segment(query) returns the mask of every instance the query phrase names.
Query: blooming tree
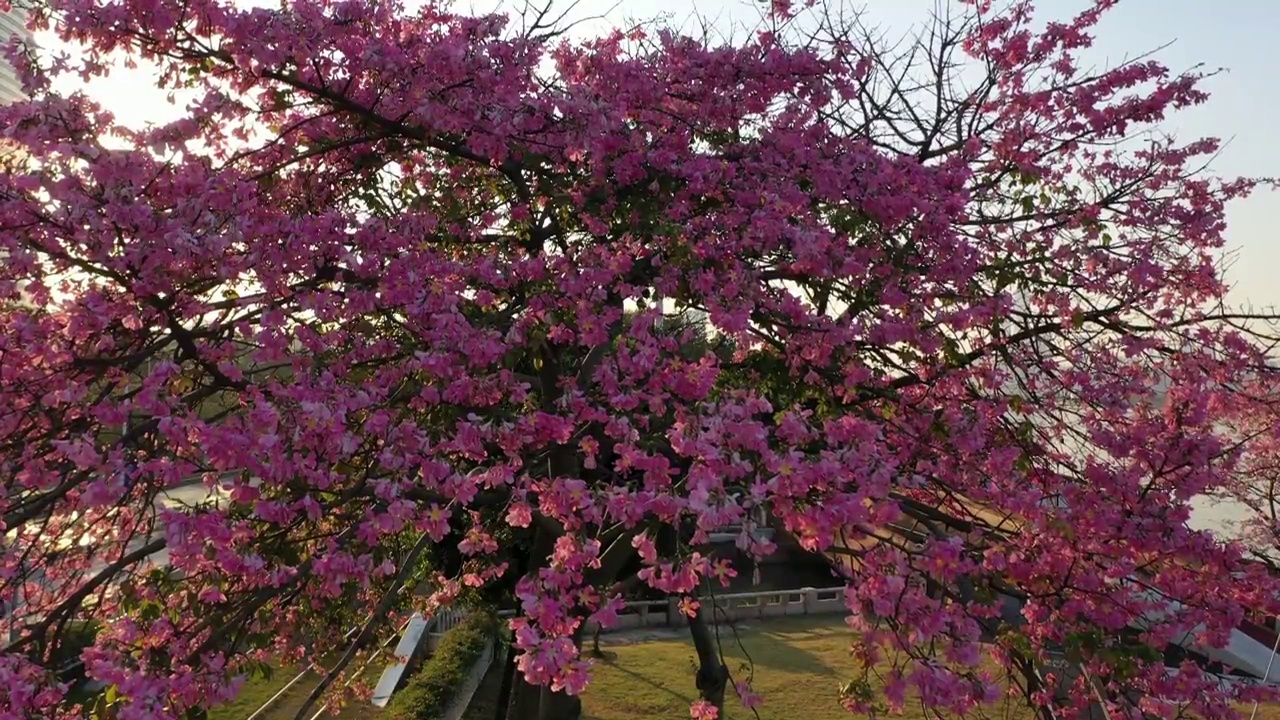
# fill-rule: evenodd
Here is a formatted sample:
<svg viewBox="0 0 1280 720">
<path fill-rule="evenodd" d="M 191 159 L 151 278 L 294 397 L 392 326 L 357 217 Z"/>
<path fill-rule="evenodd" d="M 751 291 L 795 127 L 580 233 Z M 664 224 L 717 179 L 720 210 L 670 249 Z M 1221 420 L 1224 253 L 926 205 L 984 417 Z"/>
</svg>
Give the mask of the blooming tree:
<svg viewBox="0 0 1280 720">
<path fill-rule="evenodd" d="M 1217 488 L 1213 495 L 1214 502 L 1225 502 L 1232 518 L 1225 522 L 1227 533 L 1239 539 L 1253 558 L 1280 572 L 1280 411 L 1280 388 L 1273 373 L 1265 373 L 1243 378 L 1213 411 L 1221 433 L 1239 453 L 1232 480 Z"/>
<path fill-rule="evenodd" d="M 192 717 L 232 696 L 256 663 L 340 654 L 301 717 L 416 609 L 432 612 L 478 590 L 513 599 L 515 663 L 522 678 L 512 717 L 569 717 L 591 671 L 580 649 L 586 621 L 609 626 L 635 584 L 683 599 L 699 656 L 695 717 L 716 717 L 731 687 L 749 707 L 759 698 L 719 660 L 705 605 L 733 567 L 709 559 L 708 533 L 738 523 L 747 553 L 770 553 L 751 526 L 758 507 L 809 550 L 844 556 L 856 650 L 842 700 L 853 711 L 900 708 L 910 696 L 939 711 L 972 713 L 1010 688 L 1049 718 L 1096 700 L 1119 712 L 1227 717 L 1250 692 L 1188 662 L 1171 673 L 1159 655 L 1177 637 L 1220 646 L 1245 611 L 1279 612 L 1274 579 L 1247 571 L 1240 548 L 1187 528 L 1190 499 L 1232 484 L 1246 449 L 1212 417 L 1266 362 L 1265 319 L 1227 309 L 1220 261 L 1225 205 L 1256 183 L 1215 178 L 1202 167 L 1219 145 L 1157 132 L 1167 114 L 1205 100 L 1201 73 L 1178 74 L 1147 58 L 1093 71 L 1079 65 L 1108 0 L 1062 22 L 1040 23 L 1027 2 L 957 4 L 903 48 L 885 46 L 854 17 L 776 2 L 750 37 L 724 43 L 646 25 L 572 42 L 538 11 L 511 18 L 457 14 L 440 3 L 294 0 L 277 8 L 242 8 L 224 0 L 51 0 L 32 17 L 84 51 L 20 62 L 32 99 L 0 109 L 6 142 L 20 149 L 0 177 L 0 469 L 0 590 L 10 599 L 0 663 L 0 715 L 15 718 L 79 713 L 56 663 L 74 626 L 101 626 L 82 658 L 84 675 L 107 687 L 94 702 L 122 719 Z M 120 56 L 156 63 L 162 87 L 194 98 L 175 122 L 127 129 L 83 95 L 53 92 L 57 76 L 101 77 Z M 1062 646 L 1086 670 L 1063 702 L 1041 662 Z M 194 480 L 226 490 L 218 502 L 174 507 L 164 493 Z M 1020 604 L 1020 623 L 1000 620 L 1009 598 Z"/>
</svg>

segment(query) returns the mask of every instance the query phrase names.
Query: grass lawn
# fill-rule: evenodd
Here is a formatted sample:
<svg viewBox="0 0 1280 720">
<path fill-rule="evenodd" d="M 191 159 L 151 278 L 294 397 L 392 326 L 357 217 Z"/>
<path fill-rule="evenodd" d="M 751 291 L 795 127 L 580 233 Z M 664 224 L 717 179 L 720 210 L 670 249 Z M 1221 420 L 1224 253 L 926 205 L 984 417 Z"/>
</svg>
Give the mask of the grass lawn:
<svg viewBox="0 0 1280 720">
<path fill-rule="evenodd" d="M 276 671 L 270 679 L 256 678 L 248 681 L 235 701 L 210 711 L 208 720 L 245 720 L 297 676 L 298 670 L 294 668 L 283 668 Z M 305 701 L 311 691 L 322 679 L 321 674 L 309 673 L 307 677 L 290 687 L 265 713 L 254 720 L 292 720 Z M 319 720 L 380 720 L 387 710 L 375 707 L 366 701 L 352 700 L 336 715 L 326 712 Z M 366 679 L 374 684 L 385 667 L 379 666 L 366 669 Z M 309 712 L 308 717 L 319 710 L 319 702 Z"/>
<path fill-rule="evenodd" d="M 248 680 L 235 701 L 212 710 L 209 714 L 209 720 L 245 720 L 295 677 L 299 671 L 295 668 L 285 667 L 276 669 L 270 678 L 255 677 Z M 289 689 L 283 697 L 275 703 L 267 717 L 279 717 L 286 709 L 291 707 L 293 712 L 289 712 L 288 718 L 300 707 L 318 678 L 305 678 Z"/>
<path fill-rule="evenodd" d="M 755 663 L 754 689 L 764 696 L 764 704 L 758 709 L 760 720 L 846 720 L 852 716 L 839 705 L 839 686 L 853 677 L 856 667 L 848 652 L 851 631 L 839 620 L 830 617 L 778 619 L 748 624 L 738 632 L 743 648 L 738 648 L 731 631 L 721 628 L 721 640 L 730 670 L 738 677 L 747 653 Z M 607 659 L 596 661 L 592 682 L 584 694 L 584 720 L 663 720 L 688 717 L 688 707 L 697 696 L 694 684 L 694 650 L 686 634 L 673 639 L 607 647 Z M 983 715 L 988 718 L 1029 719 L 1034 716 L 1015 697 L 985 708 Z M 741 707 L 731 689 L 724 714 L 733 720 L 749 720 L 753 713 Z M 909 704 L 901 718 L 908 720 L 934 719 L 919 706 Z M 1280 720 L 1280 706 L 1260 708 L 1256 720 Z M 468 716 L 463 720 L 492 720 L 492 710 L 481 717 Z"/>
<path fill-rule="evenodd" d="M 852 716 L 839 705 L 839 687 L 854 676 L 855 666 L 849 654 L 850 630 L 838 619 L 829 617 L 780 619 L 745 624 L 738 632 L 741 648 L 735 640 L 731 629 L 721 627 L 721 641 L 730 671 L 741 678 L 748 654 L 755 664 L 754 689 L 764 696 L 764 704 L 758 710 L 761 720 L 845 720 Z M 585 720 L 629 720 L 688 717 L 688 708 L 698 695 L 694 686 L 694 651 L 687 636 L 677 639 L 607 647 L 607 659 L 596 661 L 592 683 L 583 695 Z M 1031 717 L 1027 712 L 1012 702 L 989 707 L 987 717 Z M 740 705 L 731 689 L 724 713 L 733 720 L 746 720 L 754 715 Z M 909 720 L 927 717 L 918 706 L 901 716 Z"/>
<path fill-rule="evenodd" d="M 839 687 L 854 675 L 855 665 L 848 652 L 851 633 L 837 617 L 791 618 L 748 623 L 739 629 L 740 649 L 728 628 L 721 628 L 721 640 L 730 669 L 738 678 L 748 653 L 755 664 L 754 688 L 766 698 L 758 713 L 761 720 L 845 720 L 851 717 L 839 704 Z M 595 660 L 592 682 L 583 696 L 584 720 L 668 720 L 688 717 L 688 708 L 697 695 L 694 685 L 694 651 L 686 632 L 668 638 L 627 644 L 605 644 L 606 658 Z M 284 671 L 267 682 L 260 680 L 247 687 L 238 701 L 211 714 L 211 720 L 243 720 L 297 673 Z M 494 663 L 462 720 L 492 720 L 500 684 L 502 665 Z M 265 716 L 264 720 L 291 720 L 313 683 L 300 682 Z M 1013 698 L 984 709 L 987 718 L 1029 719 L 1033 716 Z M 339 720 L 381 720 L 386 712 L 359 700 L 344 708 Z M 754 715 L 741 707 L 730 690 L 725 716 L 732 720 L 750 720 Z M 903 720 L 934 720 L 918 705 L 908 705 Z M 1280 720 L 1280 706 L 1260 710 L 1256 720 Z"/>
<path fill-rule="evenodd" d="M 852 716 L 839 705 L 839 687 L 852 676 L 854 666 L 848 652 L 851 633 L 838 617 L 774 619 L 746 624 L 738 630 L 743 648 L 738 648 L 730 628 L 721 627 L 721 640 L 731 672 L 740 677 L 740 667 L 749 653 L 755 664 L 754 688 L 766 697 L 759 713 L 761 720 L 847 720 Z M 694 683 L 694 650 L 686 632 L 669 638 L 629 644 L 607 644 L 603 649 L 607 658 L 594 660 L 591 683 L 583 696 L 584 720 L 668 720 L 689 717 L 689 707 L 697 695 Z M 496 696 L 500 687 L 501 667 L 492 668 L 462 720 L 493 720 Z M 725 716 L 733 720 L 749 720 L 755 716 L 740 706 L 730 690 Z M 988 710 L 988 717 L 1031 717 L 1012 705 L 1007 708 L 998 706 Z M 902 716 L 909 720 L 927 718 L 918 707 Z"/>
</svg>

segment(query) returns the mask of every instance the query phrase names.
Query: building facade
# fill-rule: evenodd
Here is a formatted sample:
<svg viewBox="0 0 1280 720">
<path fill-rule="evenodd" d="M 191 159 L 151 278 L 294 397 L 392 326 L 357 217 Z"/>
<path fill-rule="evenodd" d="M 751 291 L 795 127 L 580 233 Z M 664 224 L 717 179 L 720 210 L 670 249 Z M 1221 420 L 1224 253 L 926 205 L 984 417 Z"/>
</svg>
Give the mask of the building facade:
<svg viewBox="0 0 1280 720">
<path fill-rule="evenodd" d="M 32 37 L 26 26 L 26 11 L 18 6 L 19 2 L 14 2 L 9 10 L 0 12 L 0 41 L 7 42 L 15 35 L 29 41 Z M 20 83 L 11 65 L 5 59 L 0 59 L 0 103 L 21 99 L 23 95 Z"/>
</svg>

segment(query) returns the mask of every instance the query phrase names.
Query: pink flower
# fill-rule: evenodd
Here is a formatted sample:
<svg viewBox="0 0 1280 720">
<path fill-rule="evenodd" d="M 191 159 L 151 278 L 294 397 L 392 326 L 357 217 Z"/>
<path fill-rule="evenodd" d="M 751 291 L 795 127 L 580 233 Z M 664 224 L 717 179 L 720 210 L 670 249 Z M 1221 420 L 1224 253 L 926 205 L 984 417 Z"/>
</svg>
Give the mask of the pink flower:
<svg viewBox="0 0 1280 720">
<path fill-rule="evenodd" d="M 981 657 L 987 630 L 1009 610 L 999 592 L 1023 599 L 1015 642 L 1035 657 L 1079 631 L 1117 636 L 1137 626 L 1153 658 L 1195 628 L 1197 649 L 1226 644 L 1245 618 L 1280 616 L 1280 577 L 1247 560 L 1244 548 L 1278 548 L 1273 470 L 1280 465 L 1280 400 L 1268 311 L 1237 315 L 1222 264 L 1228 206 L 1261 184 L 1204 171 L 1220 142 L 1178 139 L 1159 124 L 1207 98 L 1198 72 L 1178 74 L 1153 58 L 1086 70 L 1096 28 L 1117 0 L 1096 0 L 1063 21 L 1037 16 L 1033 2 L 962 1 L 937 41 L 983 64 L 974 88 L 939 70 L 838 39 L 817 50 L 784 27 L 812 1 L 769 3 L 775 28 L 727 40 L 619 27 L 573 43 L 520 35 L 499 15 L 472 16 L 448 3 L 302 2 L 279 8 L 217 0 L 53 0 L 34 17 L 77 53 L 11 58 L 29 99 L 0 104 L 6 162 L 0 176 L 0 517 L 0 577 L 33 617 L 67 606 L 104 629 L 82 656 L 89 676 L 118 688 L 120 720 L 179 717 L 232 700 L 250 661 L 288 662 L 341 650 L 348 627 L 332 624 L 382 602 L 399 568 L 409 573 L 394 614 L 446 611 L 474 588 L 517 604 L 515 659 L 526 681 L 578 694 L 591 673 L 575 642 L 587 622 L 616 626 L 626 590 L 656 589 L 693 615 L 704 580 L 730 585 L 735 566 L 699 552 L 713 532 L 737 525 L 735 546 L 764 573 L 781 546 L 826 555 L 837 567 L 860 664 L 900 661 L 874 693 L 852 681 L 843 702 L 857 709 L 919 697 L 933 716 L 964 716 L 997 690 Z M 1245 696 L 1276 690 L 1222 687 L 1199 668 L 1132 660 L 1120 674 L 1100 652 L 1097 672 L 1150 699 L 1144 709 L 1224 720 Z M 159 64 L 160 91 L 183 94 L 171 120 L 135 129 L 89 97 L 61 89 L 109 71 L 120 57 Z M 40 643 L 17 621 L 14 652 L 0 654 L 0 717 L 58 717 L 66 689 L 22 654 Z M 1241 544 L 1193 529 L 1192 506 L 1205 497 L 1232 497 L 1244 507 Z M 905 70 L 914 77 L 886 107 L 876 94 Z M 745 708 L 760 699 L 735 685 Z"/>
<path fill-rule="evenodd" d="M 738 697 L 740 702 L 745 709 L 752 710 L 760 707 L 763 703 L 763 699 L 759 694 L 755 693 L 748 682 L 744 681 L 737 681 L 734 686 L 735 692 Z"/>
<path fill-rule="evenodd" d="M 514 503 L 509 507 L 506 520 L 513 527 L 525 528 L 530 526 L 532 522 L 532 510 L 526 503 Z"/>
<path fill-rule="evenodd" d="M 690 715 L 693 720 L 716 720 L 719 716 L 719 709 L 711 703 L 705 700 L 698 700 L 693 703 L 690 708 Z"/>
<path fill-rule="evenodd" d="M 737 576 L 737 572 L 732 566 L 730 561 L 721 557 L 713 562 L 711 568 L 711 576 L 720 582 L 722 587 L 728 587 L 730 583 L 730 579 Z"/>
<path fill-rule="evenodd" d="M 211 585 L 203 588 L 198 595 L 200 601 L 207 604 L 218 604 L 225 603 L 227 599 L 222 590 L 216 586 Z"/>
<path fill-rule="evenodd" d="M 418 522 L 418 528 L 429 535 L 435 541 L 441 541 L 449 532 L 449 519 L 450 515 L 448 510 L 433 503 L 420 518 Z"/>
<path fill-rule="evenodd" d="M 689 617 L 696 617 L 700 604 L 695 598 L 685 596 L 679 603 L 679 609 L 681 613 Z"/>
</svg>

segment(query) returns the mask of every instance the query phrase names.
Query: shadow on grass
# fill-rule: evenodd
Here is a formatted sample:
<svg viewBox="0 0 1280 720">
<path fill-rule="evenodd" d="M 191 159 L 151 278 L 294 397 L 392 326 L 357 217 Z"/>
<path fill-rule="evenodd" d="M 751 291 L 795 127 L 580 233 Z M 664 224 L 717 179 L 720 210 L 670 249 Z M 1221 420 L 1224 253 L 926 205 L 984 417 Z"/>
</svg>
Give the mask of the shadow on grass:
<svg viewBox="0 0 1280 720">
<path fill-rule="evenodd" d="M 733 666 L 735 658 L 743 654 L 744 648 L 757 668 L 771 668 L 798 674 L 817 676 L 832 676 L 836 674 L 819 656 L 792 644 L 797 640 L 828 637 L 830 633 L 807 629 L 766 630 L 756 626 L 738 626 L 736 631 L 730 626 L 720 626 L 718 638 L 732 672 L 737 670 Z"/>
<path fill-rule="evenodd" d="M 764 629 L 757 625 L 756 630 L 758 634 L 767 635 L 785 641 L 800 639 L 807 639 L 811 640 L 828 638 L 832 634 L 829 628 L 810 628 Z"/>
<path fill-rule="evenodd" d="M 791 673 L 815 676 L 834 676 L 835 672 L 822 661 L 819 657 L 808 651 L 789 644 L 794 638 L 771 633 L 758 633 L 751 641 L 748 647 L 757 666 L 773 668 Z"/>
<path fill-rule="evenodd" d="M 683 694 L 672 689 L 663 684 L 656 682 L 652 679 L 616 663 L 612 659 L 600 661 L 603 665 L 607 665 L 616 671 L 682 702 L 690 704 L 696 699 L 691 695 Z M 688 677 L 691 688 L 695 681 L 692 667 Z"/>
</svg>

